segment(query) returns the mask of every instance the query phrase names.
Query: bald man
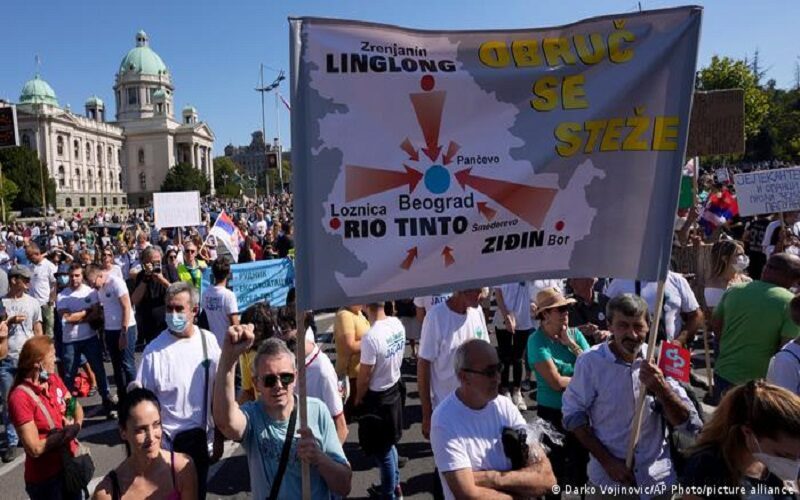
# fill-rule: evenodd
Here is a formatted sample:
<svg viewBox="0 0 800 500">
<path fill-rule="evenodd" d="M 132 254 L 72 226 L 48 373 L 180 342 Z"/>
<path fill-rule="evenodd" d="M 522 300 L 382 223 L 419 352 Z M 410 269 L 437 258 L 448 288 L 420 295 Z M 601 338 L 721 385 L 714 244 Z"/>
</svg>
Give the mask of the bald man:
<svg viewBox="0 0 800 500">
<path fill-rule="evenodd" d="M 465 498 L 511 499 L 515 497 L 531 497 L 546 494 L 556 483 L 550 463 L 541 449 L 531 450 L 526 464 L 517 470 L 512 470 L 512 463 L 505 453 L 501 438 L 504 428 L 520 428 L 525 426 L 525 421 L 519 410 L 509 398 L 498 394 L 502 367 L 494 347 L 481 339 L 471 339 L 463 343 L 457 350 L 455 356 L 455 372 L 459 382 L 458 388 L 443 400 L 433 412 L 430 437 L 436 464 L 442 479 L 446 499 Z"/>
<path fill-rule="evenodd" d="M 713 399 L 716 403 L 730 387 L 766 376 L 771 357 L 786 343 L 800 335 L 800 327 L 792 321 L 790 303 L 794 296 L 790 289 L 800 284 L 800 258 L 786 253 L 777 253 L 770 257 L 762 273 L 761 279 L 727 289 L 715 310 L 712 324 L 714 332 L 719 332 L 720 352 L 715 366 Z"/>
</svg>

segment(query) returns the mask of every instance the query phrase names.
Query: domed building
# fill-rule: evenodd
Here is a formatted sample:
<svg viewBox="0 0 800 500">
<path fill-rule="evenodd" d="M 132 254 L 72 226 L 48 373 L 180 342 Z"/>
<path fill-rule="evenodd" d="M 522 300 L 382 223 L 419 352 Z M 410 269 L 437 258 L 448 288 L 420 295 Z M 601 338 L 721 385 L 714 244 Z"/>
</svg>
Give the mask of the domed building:
<svg viewBox="0 0 800 500">
<path fill-rule="evenodd" d="M 200 169 L 209 178 L 213 192 L 213 174 L 212 151 L 214 135 L 210 127 L 199 119 L 197 109 L 191 106 L 184 107 L 178 121 L 174 116 L 174 88 L 170 72 L 161 57 L 149 47 L 149 36 L 142 30 L 136 34 L 134 47 L 122 58 L 115 79 L 114 89 L 116 121 L 106 122 L 105 104 L 101 98 L 93 95 L 85 101 L 85 116 L 76 115 L 68 108 L 61 108 L 51 86 L 37 75 L 23 86 L 18 105 L 20 136 L 23 145 L 36 150 L 56 181 L 57 191 L 56 207 L 70 209 L 124 206 L 140 207 L 151 203 L 153 192 L 159 191 L 169 169 L 177 163 L 188 163 Z"/>
</svg>

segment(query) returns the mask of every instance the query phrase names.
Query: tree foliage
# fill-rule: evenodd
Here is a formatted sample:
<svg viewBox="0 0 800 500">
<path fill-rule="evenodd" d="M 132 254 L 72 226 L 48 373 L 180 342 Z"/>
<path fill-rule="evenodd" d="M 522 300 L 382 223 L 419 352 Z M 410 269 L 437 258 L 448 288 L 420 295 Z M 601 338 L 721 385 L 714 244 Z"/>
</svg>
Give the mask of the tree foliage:
<svg viewBox="0 0 800 500">
<path fill-rule="evenodd" d="M 46 166 L 42 164 L 34 151 L 24 147 L 13 147 L 0 150 L 0 163 L 2 163 L 4 183 L 0 190 L 7 193 L 6 204 L 15 210 L 31 207 L 42 207 L 42 173 L 45 177 L 46 197 L 49 206 L 55 206 L 55 182 L 49 175 Z M 6 184 L 6 180 L 10 181 L 10 184 Z M 16 194 L 13 193 L 16 187 Z"/>
<path fill-rule="evenodd" d="M 186 191 L 200 191 L 201 196 L 209 194 L 210 189 L 210 185 L 209 181 L 201 171 L 187 163 L 178 163 L 169 170 L 165 179 L 161 187 L 161 191 L 165 192 Z"/>
<path fill-rule="evenodd" d="M 241 175 L 241 169 L 234 161 L 227 157 L 218 157 L 213 160 L 214 172 L 214 182 L 217 195 L 225 197 L 236 197 L 240 196 L 241 190 L 240 184 L 236 182 L 237 177 Z"/>
</svg>

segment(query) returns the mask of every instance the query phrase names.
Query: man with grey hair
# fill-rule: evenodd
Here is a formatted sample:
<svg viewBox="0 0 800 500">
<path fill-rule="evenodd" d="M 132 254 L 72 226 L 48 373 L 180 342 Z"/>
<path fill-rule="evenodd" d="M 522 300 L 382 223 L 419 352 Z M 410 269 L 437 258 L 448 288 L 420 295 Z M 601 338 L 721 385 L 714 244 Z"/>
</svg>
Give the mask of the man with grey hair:
<svg viewBox="0 0 800 500">
<path fill-rule="evenodd" d="M 226 333 L 216 379 L 213 410 L 215 420 L 220 430 L 227 438 L 241 442 L 247 454 L 253 498 L 297 499 L 301 497 L 302 474 L 301 462 L 309 463 L 311 475 L 311 498 L 329 498 L 333 495 L 346 496 L 350 493 L 352 472 L 336 433 L 334 422 L 325 404 L 319 399 L 307 397 L 307 427 L 300 427 L 296 435 L 298 403 L 294 395 L 294 387 L 297 373 L 294 355 L 281 340 L 274 338 L 267 339 L 259 346 L 253 364 L 253 383 L 259 398 L 239 406 L 236 401 L 234 381 L 237 360 L 252 347 L 255 340 L 253 324 L 231 326 Z"/>
<path fill-rule="evenodd" d="M 611 338 L 577 357 L 573 376 L 563 396 L 562 408 L 564 427 L 575 435 L 591 456 L 587 472 L 590 484 L 595 488 L 596 499 L 609 492 L 600 488 L 624 488 L 612 490 L 617 497 L 638 498 L 634 491 L 623 489 L 635 485 L 653 492 L 648 496 L 670 496 L 669 488 L 676 480 L 667 433 L 666 421 L 678 432 L 697 433 L 703 425 L 695 408 L 685 391 L 676 381 L 666 378 L 653 361 L 644 361 L 644 350 L 649 328 L 648 304 L 640 297 L 632 294 L 622 294 L 612 299 L 607 306 L 607 317 Z M 642 390 L 647 392 L 639 440 L 635 450 L 633 470 L 628 468 L 625 462 L 638 396 Z"/>
<path fill-rule="evenodd" d="M 505 429 L 522 429 L 526 424 L 518 408 L 507 396 L 498 395 L 502 368 L 495 347 L 481 339 L 469 339 L 455 350 L 454 370 L 460 385 L 442 401 L 433 412 L 430 436 L 435 462 L 443 480 L 444 491 L 446 499 L 465 498 L 507 498 L 539 496 L 551 491 L 556 481 L 549 461 L 541 449 L 531 448 L 526 455 L 518 445 L 516 454 L 506 447 L 503 437 Z M 514 464 L 510 457 L 519 457 Z"/>
<path fill-rule="evenodd" d="M 223 441 L 214 438 L 214 424 L 210 405 L 213 392 L 213 384 L 220 356 L 220 349 L 213 334 L 194 325 L 194 319 L 198 312 L 199 299 L 197 290 L 190 283 L 178 282 L 169 286 L 166 293 L 166 329 L 145 348 L 136 376 L 139 385 L 154 392 L 161 403 L 162 428 L 169 439 L 162 441 L 166 448 L 185 453 L 192 457 L 197 471 L 199 499 L 205 498 L 207 473 L 210 462 L 209 453 L 212 449 L 215 457 L 221 456 Z"/>
</svg>

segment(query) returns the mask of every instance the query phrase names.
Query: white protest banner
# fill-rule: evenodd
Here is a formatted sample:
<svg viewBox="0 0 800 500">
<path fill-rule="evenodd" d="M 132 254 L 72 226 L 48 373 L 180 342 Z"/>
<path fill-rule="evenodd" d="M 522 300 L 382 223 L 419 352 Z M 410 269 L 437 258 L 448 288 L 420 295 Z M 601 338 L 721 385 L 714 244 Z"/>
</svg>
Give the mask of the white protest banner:
<svg viewBox="0 0 800 500">
<path fill-rule="evenodd" d="M 740 216 L 748 216 L 760 214 L 795 211 L 800 209 L 800 167 L 758 171 L 747 173 L 734 174 L 734 182 Z"/>
<path fill-rule="evenodd" d="M 165 228 L 193 226 L 197 226 L 201 224 L 200 206 L 200 195 L 199 191 L 183 192 L 154 193 L 153 201 L 155 224 L 158 229 Z"/>
<path fill-rule="evenodd" d="M 310 18 L 290 19 L 292 54 L 292 159 L 294 170 L 298 305 L 302 310 L 484 286 L 534 277 L 609 276 L 657 280 L 666 273 L 688 129 L 702 9 L 687 7 L 596 18 L 557 28 L 499 31 L 424 31 L 353 21 Z"/>
<path fill-rule="evenodd" d="M 727 168 L 720 168 L 715 170 L 715 181 L 718 183 L 726 184 L 730 182 L 730 176 L 729 172 Z"/>
</svg>

